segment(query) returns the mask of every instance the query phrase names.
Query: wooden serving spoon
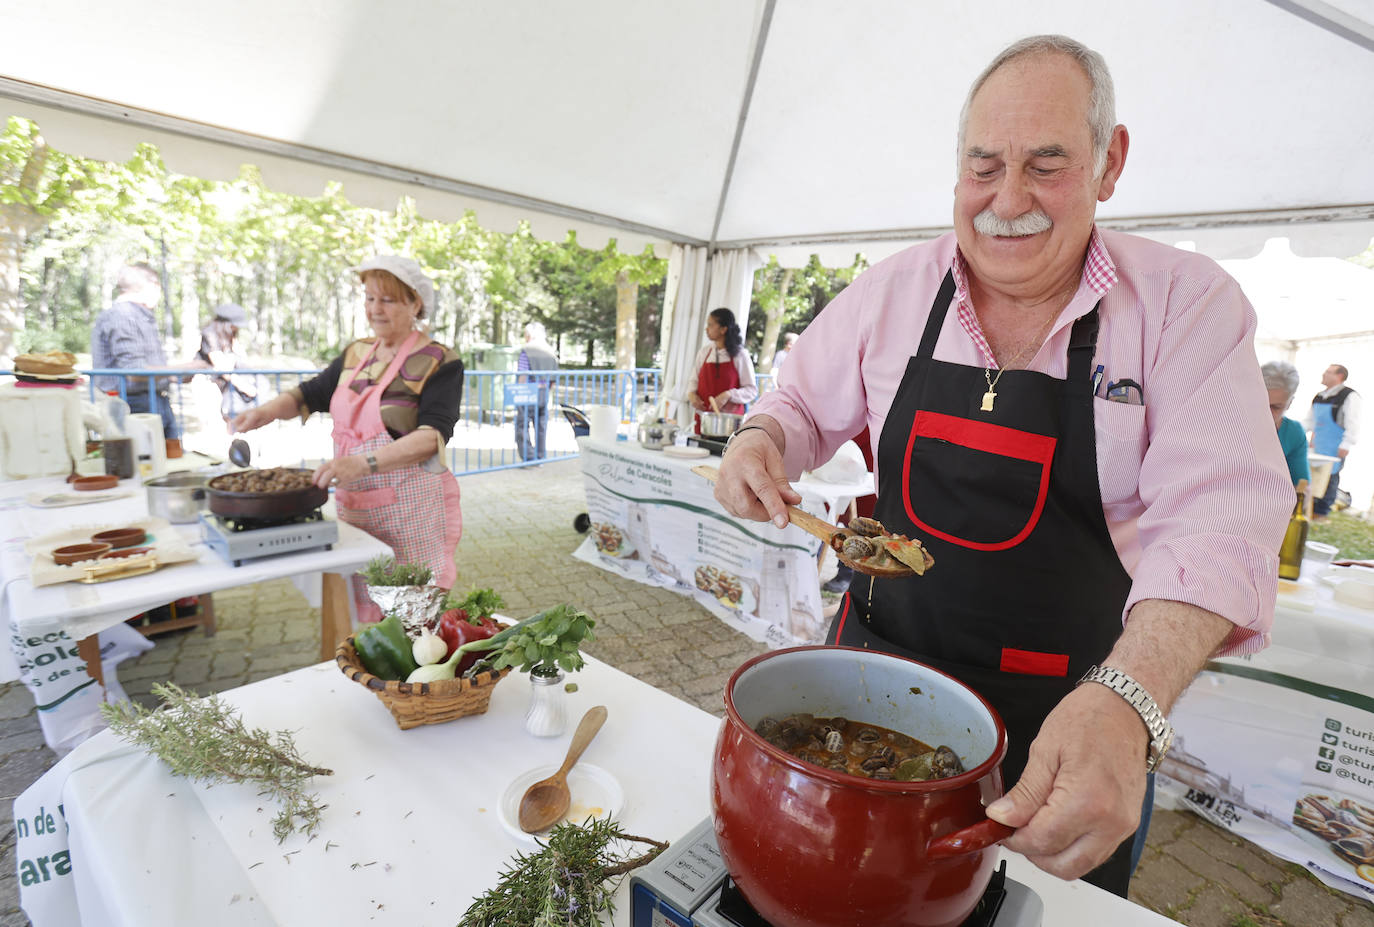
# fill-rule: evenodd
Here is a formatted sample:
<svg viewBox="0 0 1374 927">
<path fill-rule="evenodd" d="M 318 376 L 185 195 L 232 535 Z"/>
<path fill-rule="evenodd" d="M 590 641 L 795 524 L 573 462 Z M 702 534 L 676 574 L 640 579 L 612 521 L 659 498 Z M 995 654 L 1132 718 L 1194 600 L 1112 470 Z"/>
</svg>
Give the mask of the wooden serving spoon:
<svg viewBox="0 0 1374 927">
<path fill-rule="evenodd" d="M 518 822 L 521 829 L 528 833 L 540 832 L 555 824 L 566 815 L 571 803 L 571 797 L 567 782 L 567 775 L 605 722 L 608 710 L 603 706 L 595 706 L 586 713 L 576 729 L 563 764 L 553 775 L 532 784 L 521 798 L 518 813 Z"/>
<path fill-rule="evenodd" d="M 831 539 L 837 535 L 848 536 L 850 532 L 827 522 L 797 507 L 787 505 L 789 522 L 831 546 Z M 896 578 L 916 575 L 912 568 L 896 560 L 887 559 L 881 564 L 874 564 L 864 560 L 850 558 L 841 551 L 835 550 L 838 559 L 855 571 L 878 578 Z M 719 479 L 719 470 L 715 467 L 700 465 L 692 468 L 692 472 L 702 476 L 714 483 Z"/>
</svg>

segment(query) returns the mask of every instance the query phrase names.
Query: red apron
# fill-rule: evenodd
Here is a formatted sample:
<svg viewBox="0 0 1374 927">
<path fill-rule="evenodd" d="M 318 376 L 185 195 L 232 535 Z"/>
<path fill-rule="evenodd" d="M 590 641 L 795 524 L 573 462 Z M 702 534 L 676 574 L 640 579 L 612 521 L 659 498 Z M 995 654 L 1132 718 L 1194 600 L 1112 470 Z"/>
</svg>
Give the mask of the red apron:
<svg viewBox="0 0 1374 927">
<path fill-rule="evenodd" d="M 398 563 L 424 564 L 433 570 L 435 584 L 447 588 L 457 579 L 454 555 L 461 533 L 460 488 L 448 468 L 433 473 L 418 464 L 382 473 L 370 474 L 334 491 L 338 518 L 369 533 L 391 547 Z M 380 403 L 383 390 L 398 374 L 420 333 L 414 331 L 404 342 L 378 382 L 359 393 L 350 387 L 359 370 L 365 369 L 378 345 L 374 343 L 357 367 L 342 374 L 330 401 L 335 457 L 372 453 L 394 442 L 381 419 Z M 360 622 L 379 621 L 382 613 L 370 599 L 361 576 L 352 577 L 354 598 Z"/>
<path fill-rule="evenodd" d="M 715 363 L 708 359 L 701 366 L 698 372 L 697 394 L 710 408 L 710 398 L 728 390 L 740 387 L 739 373 L 732 359 L 721 363 Z M 719 408 L 719 412 L 739 414 L 745 412 L 745 405 L 735 402 L 728 402 Z M 694 431 L 700 435 L 700 418 L 698 414 L 694 418 Z"/>
</svg>

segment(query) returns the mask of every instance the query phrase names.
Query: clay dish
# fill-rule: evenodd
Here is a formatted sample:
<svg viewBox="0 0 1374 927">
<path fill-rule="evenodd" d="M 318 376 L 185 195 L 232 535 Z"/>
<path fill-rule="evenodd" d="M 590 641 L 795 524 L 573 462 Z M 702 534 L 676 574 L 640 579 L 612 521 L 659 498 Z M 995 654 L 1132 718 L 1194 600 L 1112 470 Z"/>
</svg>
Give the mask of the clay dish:
<svg viewBox="0 0 1374 927">
<path fill-rule="evenodd" d="M 52 553 L 54 561 L 60 565 L 69 565 L 77 562 L 96 559 L 112 549 L 111 545 L 107 543 L 81 543 L 57 548 Z"/>
<path fill-rule="evenodd" d="M 143 528 L 131 527 L 103 531 L 91 536 L 91 541 L 95 543 L 107 543 L 116 549 L 131 547 L 142 544 L 146 539 L 146 532 Z"/>
<path fill-rule="evenodd" d="M 153 549 L 150 547 L 131 547 L 107 551 L 99 556 L 101 560 L 124 559 L 143 555 L 148 553 Z"/>
<path fill-rule="evenodd" d="M 119 477 L 113 474 L 102 475 L 82 476 L 72 481 L 72 487 L 79 491 L 93 491 L 109 489 L 118 485 Z"/>
</svg>

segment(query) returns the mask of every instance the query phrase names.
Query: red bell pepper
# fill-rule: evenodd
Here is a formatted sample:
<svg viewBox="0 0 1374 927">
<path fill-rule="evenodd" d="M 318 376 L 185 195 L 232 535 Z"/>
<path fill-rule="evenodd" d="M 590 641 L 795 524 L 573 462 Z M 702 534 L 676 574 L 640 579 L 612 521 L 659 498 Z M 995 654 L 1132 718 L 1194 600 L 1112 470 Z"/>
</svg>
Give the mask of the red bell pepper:
<svg viewBox="0 0 1374 927">
<path fill-rule="evenodd" d="M 445 659 L 451 656 L 458 647 L 472 641 L 488 639 L 501 629 L 491 617 L 483 617 L 474 621 L 465 609 L 451 609 L 440 616 L 439 635 L 445 641 L 447 648 Z M 465 655 L 457 666 L 456 671 L 459 675 L 476 662 L 481 654 L 476 652 Z"/>
</svg>

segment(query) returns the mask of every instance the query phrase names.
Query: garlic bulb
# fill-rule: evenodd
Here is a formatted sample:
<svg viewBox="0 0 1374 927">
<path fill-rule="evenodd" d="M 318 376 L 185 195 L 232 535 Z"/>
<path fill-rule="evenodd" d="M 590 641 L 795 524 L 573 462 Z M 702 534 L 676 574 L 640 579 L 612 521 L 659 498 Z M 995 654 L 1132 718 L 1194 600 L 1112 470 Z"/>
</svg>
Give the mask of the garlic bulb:
<svg viewBox="0 0 1374 927">
<path fill-rule="evenodd" d="M 427 627 L 422 630 L 420 637 L 415 640 L 412 645 L 412 654 L 418 666 L 426 666 L 443 660 L 447 652 L 447 643 Z"/>
</svg>

